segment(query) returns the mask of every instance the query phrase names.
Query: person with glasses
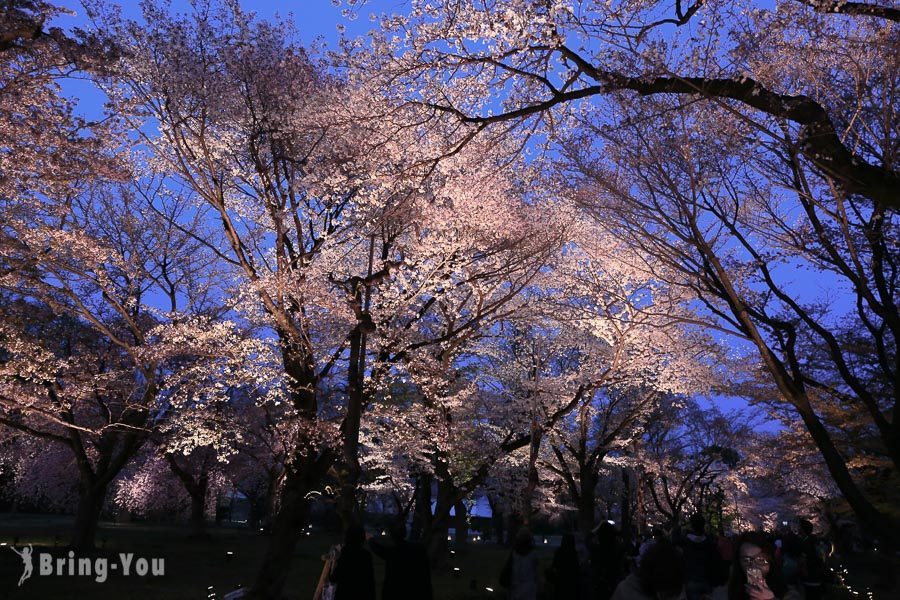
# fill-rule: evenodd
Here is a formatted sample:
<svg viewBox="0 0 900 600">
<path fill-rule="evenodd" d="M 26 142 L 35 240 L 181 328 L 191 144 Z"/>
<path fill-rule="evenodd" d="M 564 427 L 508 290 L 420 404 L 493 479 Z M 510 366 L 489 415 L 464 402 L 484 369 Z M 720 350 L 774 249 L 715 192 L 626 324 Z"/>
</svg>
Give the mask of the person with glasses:
<svg viewBox="0 0 900 600">
<path fill-rule="evenodd" d="M 795 587 L 786 585 L 774 557 L 774 546 L 764 533 L 751 532 L 743 535 L 737 542 L 736 560 L 732 567 L 728 583 L 713 594 L 713 600 L 802 600 L 803 594 Z"/>
</svg>

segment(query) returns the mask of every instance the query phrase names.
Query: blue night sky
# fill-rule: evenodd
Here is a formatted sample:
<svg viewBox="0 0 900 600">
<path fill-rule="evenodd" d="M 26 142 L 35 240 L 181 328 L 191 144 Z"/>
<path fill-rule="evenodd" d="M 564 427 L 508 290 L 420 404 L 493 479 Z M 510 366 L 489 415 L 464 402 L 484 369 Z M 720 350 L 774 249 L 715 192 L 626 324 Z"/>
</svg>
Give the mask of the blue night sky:
<svg viewBox="0 0 900 600">
<path fill-rule="evenodd" d="M 267 0 L 241 0 L 240 4 L 247 10 L 255 12 L 260 19 L 268 19 L 277 15 L 284 16 L 293 15 L 292 20 L 297 24 L 302 42 L 309 44 L 319 36 L 327 42 L 333 42 L 338 39 L 337 26 L 341 22 L 347 29 L 347 33 L 353 35 L 365 33 L 371 26 L 368 16 L 374 12 L 380 13 L 402 12 L 406 3 L 402 0 L 367 0 L 359 11 L 359 17 L 352 21 L 342 16 L 346 1 L 339 7 L 331 0 L 297 0 L 289 1 Z M 59 18 L 58 25 L 65 27 L 83 25 L 85 21 L 83 8 L 78 0 L 61 0 L 57 4 L 77 12 L 79 16 Z M 111 2 L 122 6 L 126 16 L 136 17 L 140 15 L 139 2 L 133 1 Z M 186 0 L 172 0 L 171 5 L 174 12 L 187 12 L 190 8 L 190 2 Z"/>
<path fill-rule="evenodd" d="M 297 0 L 289 1 L 267 0 L 239 0 L 245 10 L 256 13 L 258 19 L 271 19 L 277 16 L 288 18 L 296 24 L 300 43 L 307 45 L 317 42 L 324 43 L 328 47 L 335 47 L 339 37 L 338 26 L 343 25 L 347 36 L 363 35 L 374 26 L 368 17 L 373 13 L 396 13 L 404 11 L 407 3 L 403 0 L 366 0 L 361 8 L 356 9 L 356 18 L 347 18 L 341 14 L 346 8 L 346 1 L 337 7 L 332 0 Z M 77 111 L 87 118 L 101 118 L 103 110 L 103 97 L 91 83 L 75 79 L 62 82 L 64 93 L 78 100 Z M 89 23 L 80 0 L 59 0 L 56 5 L 72 11 L 75 15 L 62 15 L 51 24 L 65 29 L 77 27 L 89 28 Z M 141 16 L 139 1 L 110 2 L 110 4 L 121 6 L 126 17 L 137 19 Z M 171 0 L 172 12 L 189 12 L 192 4 L 189 0 Z"/>
</svg>

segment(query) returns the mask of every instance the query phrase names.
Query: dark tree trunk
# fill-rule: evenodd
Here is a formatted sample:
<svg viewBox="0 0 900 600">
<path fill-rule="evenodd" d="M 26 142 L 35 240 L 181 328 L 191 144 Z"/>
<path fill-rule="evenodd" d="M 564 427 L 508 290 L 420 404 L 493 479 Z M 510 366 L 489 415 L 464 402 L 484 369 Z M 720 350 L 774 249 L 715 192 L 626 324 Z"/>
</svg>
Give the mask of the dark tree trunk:
<svg viewBox="0 0 900 600">
<path fill-rule="evenodd" d="M 524 523 L 521 515 L 516 512 L 511 512 L 508 517 L 508 522 L 506 542 L 506 546 L 512 546 L 514 543 L 519 530 L 523 527 Z"/>
<path fill-rule="evenodd" d="M 445 563 L 449 552 L 449 518 L 436 516 L 426 538 L 426 546 L 432 566 L 440 566 Z"/>
<path fill-rule="evenodd" d="M 523 514 L 524 523 L 528 525 L 534 513 L 533 507 L 534 493 L 538 486 L 540 481 L 539 472 L 536 465 L 539 455 L 543 435 L 543 431 L 533 419 L 531 426 L 531 433 L 529 451 L 528 476 L 526 486 L 524 491 Z"/>
<path fill-rule="evenodd" d="M 832 477 L 850 506 L 870 534 L 878 536 L 885 543 L 895 549 L 900 547 L 900 527 L 885 514 L 878 510 L 864 495 L 850 475 L 846 462 L 834 445 L 825 427 L 807 404 L 799 409 L 800 415 L 810 434 L 821 453 Z"/>
<path fill-rule="evenodd" d="M 260 600 L 281 600 L 283 588 L 291 567 L 295 548 L 308 517 L 309 502 L 307 495 L 318 481 L 317 468 L 309 462 L 298 459 L 298 469 L 289 468 L 285 475 L 285 483 L 280 506 L 272 521 L 270 538 L 259 571 L 253 586 L 251 597 Z"/>
<path fill-rule="evenodd" d="M 444 563 L 449 552 L 449 539 L 450 511 L 457 501 L 457 491 L 451 482 L 438 480 L 437 489 L 437 497 L 435 508 L 430 527 L 426 531 L 426 543 L 431 561 L 433 565 L 440 565 Z"/>
<path fill-rule="evenodd" d="M 468 513 L 464 502 L 461 500 L 456 502 L 454 506 L 455 516 L 454 522 L 455 534 L 455 542 L 457 551 L 464 552 L 468 549 Z"/>
<path fill-rule="evenodd" d="M 196 478 L 189 467 L 182 467 L 174 454 L 166 454 L 165 458 L 170 469 L 179 480 L 191 499 L 191 512 L 190 517 L 191 537 L 202 538 L 207 536 L 206 528 L 205 509 L 208 491 L 208 483 L 209 477 L 208 468 L 205 462 L 200 462 L 199 474 Z"/>
<path fill-rule="evenodd" d="M 342 445 L 342 458 L 339 470 L 340 480 L 340 490 L 337 505 L 337 511 L 345 530 L 350 524 L 362 522 L 357 496 L 359 480 L 361 475 L 361 466 L 359 460 L 359 436 L 364 400 L 363 396 L 365 349 L 365 337 L 359 324 L 351 332 L 349 345 L 350 351 L 347 376 L 348 392 L 348 402 L 347 411 L 341 425 Z"/>
<path fill-rule="evenodd" d="M 341 487 L 338 502 L 338 512 L 346 529 L 351 523 L 362 523 L 362 514 L 357 497 L 359 482 L 362 471 L 359 459 L 359 437 L 362 414 L 366 405 L 365 389 L 367 334 L 375 330 L 369 310 L 372 291 L 371 282 L 375 245 L 375 236 L 371 235 L 369 242 L 369 253 L 366 283 L 353 283 L 352 295 L 354 299 L 352 304 L 358 321 L 349 338 L 349 358 L 347 376 L 348 404 L 346 413 L 341 426 L 342 442 L 342 467 L 340 471 L 340 479 Z"/>
<path fill-rule="evenodd" d="M 493 499 L 489 496 L 488 498 L 492 514 L 491 519 L 493 534 L 498 544 L 504 544 L 504 515 L 499 501 Z"/>
<path fill-rule="evenodd" d="M 581 484 L 577 500 L 578 520 L 578 530 L 584 533 L 588 533 L 595 527 L 595 507 L 596 499 L 595 495 L 596 481 L 596 477 L 591 473 L 583 471 L 581 478 Z"/>
<path fill-rule="evenodd" d="M 85 450 L 87 446 L 78 431 L 71 429 L 69 433 L 69 445 L 73 452 L 78 466 L 79 480 L 79 498 L 71 543 L 73 549 L 88 550 L 94 548 L 98 523 L 109 485 L 138 451 L 146 439 L 145 435 L 131 434 L 119 435 L 104 433 L 94 444 L 97 459 L 92 461 Z M 134 410 L 134 420 L 129 422 L 126 418 L 121 421 L 136 427 L 144 424 L 140 412 Z M 146 394 L 152 394 L 153 386 L 148 386 Z"/>
<path fill-rule="evenodd" d="M 420 475 L 416 495 L 412 526 L 411 539 L 418 541 L 425 539 L 430 531 L 432 522 L 431 502 L 432 498 L 432 476 L 427 474 Z"/>
<path fill-rule="evenodd" d="M 271 525 L 271 521 L 277 513 L 280 499 L 279 490 L 282 478 L 286 476 L 286 472 L 270 473 L 267 489 L 267 494 L 265 512 L 265 519 L 267 527 Z"/>
<path fill-rule="evenodd" d="M 623 467 L 621 473 L 623 486 L 620 504 L 621 531 L 623 536 L 630 540 L 632 536 L 632 515 L 631 508 L 632 504 L 631 481 L 627 469 Z"/>
<path fill-rule="evenodd" d="M 107 490 L 107 486 L 103 484 L 92 483 L 83 483 L 79 491 L 79 497 L 71 543 L 73 549 L 82 551 L 91 550 L 95 547 L 95 539 L 100 515 Z"/>
<path fill-rule="evenodd" d="M 281 500 L 278 511 L 272 516 L 271 533 L 266 550 L 252 588 L 251 597 L 260 600 L 280 600 L 285 582 L 289 573 L 295 548 L 308 517 L 309 501 L 308 494 L 319 487 L 326 471 L 333 464 L 334 456 L 330 450 L 316 447 L 313 441 L 304 435 L 296 443 L 291 463 L 285 471 Z M 290 382 L 292 403 L 307 426 L 315 428 L 318 408 L 316 394 L 318 379 L 314 360 L 301 343 L 293 341 L 293 335 L 284 331 L 279 331 L 284 368 Z"/>
<path fill-rule="evenodd" d="M 208 483 L 204 475 L 199 483 L 198 488 L 190 494 L 191 498 L 191 515 L 190 519 L 191 525 L 191 537 L 198 538 L 202 538 L 207 537 L 206 524 L 206 504 L 208 489 Z"/>
</svg>

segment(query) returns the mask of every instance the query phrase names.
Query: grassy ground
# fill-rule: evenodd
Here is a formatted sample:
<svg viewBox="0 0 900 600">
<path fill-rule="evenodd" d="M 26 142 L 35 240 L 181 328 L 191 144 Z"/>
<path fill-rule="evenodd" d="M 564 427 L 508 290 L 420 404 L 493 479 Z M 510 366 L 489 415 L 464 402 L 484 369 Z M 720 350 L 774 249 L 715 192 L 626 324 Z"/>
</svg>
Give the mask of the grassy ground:
<svg viewBox="0 0 900 600">
<path fill-rule="evenodd" d="M 33 576 L 20 587 L 15 586 L 22 572 L 22 560 L 7 547 L 0 547 L 0 598 L 12 600 L 38 599 L 42 600 L 85 599 L 148 600 L 152 599 L 179 600 L 208 598 L 215 591 L 215 598 L 251 581 L 263 554 L 267 537 L 244 529 L 211 528 L 209 541 L 188 540 L 186 528 L 159 525 L 131 524 L 103 524 L 97 538 L 99 549 L 96 557 L 109 557 L 109 565 L 118 562 L 119 552 L 134 553 L 135 557 L 165 558 L 165 576 L 122 576 L 121 572 L 110 570 L 107 580 L 101 584 L 86 576 L 40 576 L 36 559 Z M 433 574 L 437 600 L 477 600 L 502 597 L 497 580 L 508 550 L 490 544 L 474 544 L 467 553 L 454 555 L 451 563 Z M 56 557 L 67 557 L 65 546 L 71 524 L 71 519 L 20 515 L 10 516 L 0 515 L 0 542 L 11 546 L 16 542 L 19 549 L 30 543 L 36 552 L 50 552 Z M 286 587 L 286 598 L 307 600 L 312 597 L 322 566 L 320 556 L 338 539 L 335 534 L 313 532 L 308 536 L 304 536 L 294 555 L 292 571 Z M 376 558 L 375 563 L 379 591 L 384 563 Z M 486 586 L 498 591 L 488 593 Z"/>
<path fill-rule="evenodd" d="M 98 551 L 94 557 L 107 557 L 110 564 L 117 562 L 119 553 L 133 553 L 136 557 L 165 558 L 165 576 L 122 576 L 121 572 L 110 570 L 107 581 L 99 583 L 89 576 L 40 576 L 36 559 L 33 576 L 20 587 L 15 586 L 22 572 L 22 561 L 8 547 L 32 544 L 36 554 L 43 551 L 65 559 L 71 518 L 0 514 L 0 600 L 154 600 L 221 599 L 226 593 L 251 582 L 265 550 L 267 538 L 259 533 L 237 528 L 210 528 L 210 539 L 202 541 L 188 539 L 187 528 L 154 524 L 103 524 L 97 537 Z M 449 564 L 435 571 L 433 580 L 436 600 L 498 600 L 504 597 L 497 580 L 509 550 L 492 544 L 472 544 L 467 552 L 454 554 Z M 885 577 L 895 585 L 900 566 L 897 556 L 871 555 L 846 561 L 838 570 L 848 569 L 844 579 L 857 594 L 836 585 L 829 589 L 826 600 L 890 600 L 900 598 L 899 589 L 884 588 Z M 292 570 L 286 586 L 286 597 L 293 600 L 311 600 L 322 566 L 320 557 L 339 537 L 335 534 L 313 532 L 303 536 L 294 554 Z M 376 558 L 375 563 L 378 590 L 383 574 L 383 562 Z M 543 561 L 542 573 L 549 562 L 549 549 L 537 547 Z"/>
</svg>

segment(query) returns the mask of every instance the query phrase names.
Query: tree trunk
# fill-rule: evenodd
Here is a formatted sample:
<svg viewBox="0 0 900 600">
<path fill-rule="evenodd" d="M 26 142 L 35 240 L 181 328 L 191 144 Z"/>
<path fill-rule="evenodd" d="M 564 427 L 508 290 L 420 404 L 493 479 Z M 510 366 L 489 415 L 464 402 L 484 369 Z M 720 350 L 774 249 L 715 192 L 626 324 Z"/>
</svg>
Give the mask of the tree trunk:
<svg viewBox="0 0 900 600">
<path fill-rule="evenodd" d="M 894 549 L 900 547 L 900 527 L 887 516 L 876 508 L 863 494 L 850 474 L 845 461 L 834 445 L 827 431 L 809 405 L 800 405 L 798 410 L 814 442 L 821 452 L 831 475 L 846 500 L 866 529 Z"/>
<path fill-rule="evenodd" d="M 432 493 L 431 487 L 433 479 L 431 475 L 425 474 L 419 475 L 419 484 L 416 493 L 415 506 L 413 516 L 411 539 L 417 541 L 426 539 L 431 529 L 432 519 L 431 505 Z"/>
<path fill-rule="evenodd" d="M 282 480 L 286 475 L 286 471 L 280 471 L 270 470 L 267 486 L 267 493 L 266 502 L 264 510 L 264 521 L 266 529 L 270 529 L 272 521 L 277 512 L 280 505 L 280 497 L 279 490 Z"/>
<path fill-rule="evenodd" d="M 582 472 L 581 485 L 577 499 L 578 519 L 578 530 L 583 533 L 587 534 L 595 527 L 595 496 L 596 480 L 593 474 Z"/>
<path fill-rule="evenodd" d="M 300 464 L 288 469 L 285 475 L 285 483 L 280 507 L 272 520 L 271 533 L 261 566 L 253 586 L 251 597 L 260 600 L 281 600 L 282 591 L 290 569 L 296 545 L 300 537 L 302 528 L 307 522 L 309 501 L 307 495 L 312 488 L 310 484 L 315 478 L 315 467 L 311 464 Z M 301 461 L 308 463 L 312 461 Z"/>
<path fill-rule="evenodd" d="M 83 482 L 79 490 L 79 498 L 71 543 L 72 548 L 78 551 L 92 550 L 95 546 L 95 539 L 100 515 L 107 490 L 107 485 Z"/>
<path fill-rule="evenodd" d="M 206 503 L 208 492 L 208 483 L 205 476 L 203 476 L 196 489 L 191 492 L 191 514 L 190 518 L 191 526 L 191 538 L 204 538 L 208 536 L 206 529 Z"/>
<path fill-rule="evenodd" d="M 495 500 L 488 496 L 490 506 L 492 515 L 491 514 L 492 534 L 498 544 L 504 544 L 504 539 L 503 535 L 504 531 L 504 515 L 499 500 Z"/>
<path fill-rule="evenodd" d="M 329 449 L 323 450 L 304 434 L 296 443 L 291 464 L 286 468 L 280 505 L 271 522 L 271 533 L 261 565 L 255 579 L 250 597 L 260 600 L 280 600 L 285 582 L 289 573 L 295 548 L 308 517 L 309 493 L 319 487 L 325 473 L 335 458 Z M 288 377 L 292 403 L 305 425 L 315 428 L 318 408 L 316 392 L 318 383 L 314 359 L 301 343 L 295 342 L 292 334 L 283 330 L 278 330 L 285 373 Z"/>
<path fill-rule="evenodd" d="M 523 527 L 524 523 L 521 515 L 516 512 L 511 512 L 508 517 L 508 521 L 506 543 L 507 546 L 513 546 L 519 530 Z"/>
<path fill-rule="evenodd" d="M 620 508 L 621 530 L 622 534 L 625 539 L 630 541 L 633 532 L 631 506 L 632 502 L 631 497 L 631 480 L 626 468 L 623 466 L 621 471 L 623 488 L 620 503 Z"/>
<path fill-rule="evenodd" d="M 528 525 L 535 511 L 533 508 L 534 493 L 538 486 L 540 481 L 539 472 L 536 465 L 539 456 L 541 443 L 543 435 L 543 430 L 537 424 L 533 418 L 531 426 L 531 437 L 529 449 L 528 477 L 524 493 L 523 510 L 524 525 Z"/>
<path fill-rule="evenodd" d="M 440 566 L 444 564 L 449 553 L 449 518 L 436 516 L 426 538 L 426 546 L 432 566 Z"/>
<path fill-rule="evenodd" d="M 462 500 L 456 502 L 454 506 L 455 516 L 454 524 L 456 549 L 460 552 L 465 552 L 468 548 L 468 515 L 467 508 Z"/>
<path fill-rule="evenodd" d="M 693 241 L 709 262 L 710 275 L 717 279 L 723 290 L 718 294 L 728 302 L 731 312 L 741 324 L 756 347 L 766 368 L 772 376 L 778 389 L 795 408 L 823 457 L 833 479 L 855 514 L 870 532 L 877 533 L 894 548 L 900 547 L 900 527 L 878 509 L 867 499 L 850 474 L 846 462 L 837 449 L 828 431 L 821 422 L 811 406 L 802 381 L 792 375 L 766 342 L 755 320 L 751 317 L 742 297 L 732 281 L 729 271 L 725 268 L 696 223 L 692 223 Z"/>
<path fill-rule="evenodd" d="M 347 376 L 348 392 L 348 402 L 347 411 L 341 425 L 342 449 L 342 462 L 339 470 L 340 480 L 340 490 L 337 506 L 337 511 L 345 529 L 352 524 L 362 522 L 357 497 L 358 486 L 361 473 L 361 466 L 359 460 L 359 435 L 364 399 L 363 395 L 365 354 L 365 338 L 358 324 L 350 335 L 350 352 Z"/>
<path fill-rule="evenodd" d="M 446 559 L 449 552 L 449 541 L 450 511 L 456 502 L 456 490 L 451 482 L 438 480 L 437 491 L 437 498 L 434 512 L 431 522 L 431 526 L 426 532 L 426 543 L 432 564 L 441 565 Z"/>
<path fill-rule="evenodd" d="M 343 465 L 341 471 L 341 488 L 338 503 L 338 512 L 345 528 L 354 523 L 362 523 L 362 514 L 357 498 L 357 492 L 362 470 L 359 460 L 359 437 L 362 414 L 366 404 L 365 389 L 367 334 L 375 330 L 369 311 L 372 289 L 370 284 L 361 285 L 353 284 L 353 304 L 357 319 L 357 323 L 350 335 L 349 344 L 349 358 L 347 374 L 348 406 L 341 428 Z M 367 275 L 367 280 L 372 276 L 375 242 L 375 236 L 371 235 L 369 242 L 369 253 Z"/>
<path fill-rule="evenodd" d="M 177 458 L 174 454 L 165 454 L 166 463 L 179 480 L 191 499 L 191 512 L 190 516 L 191 532 L 190 537 L 202 538 L 206 536 L 205 506 L 207 501 L 209 473 L 205 462 L 200 462 L 199 475 L 196 479 L 190 469 L 179 465 Z"/>
</svg>

